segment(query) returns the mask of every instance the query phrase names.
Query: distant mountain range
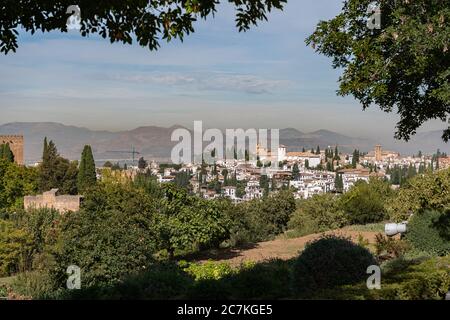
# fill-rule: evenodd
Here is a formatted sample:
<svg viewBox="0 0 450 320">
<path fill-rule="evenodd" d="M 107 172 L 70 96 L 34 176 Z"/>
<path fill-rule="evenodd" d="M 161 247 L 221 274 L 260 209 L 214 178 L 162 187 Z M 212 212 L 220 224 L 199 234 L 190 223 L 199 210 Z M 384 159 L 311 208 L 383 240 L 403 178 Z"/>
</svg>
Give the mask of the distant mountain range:
<svg viewBox="0 0 450 320">
<path fill-rule="evenodd" d="M 49 122 L 17 122 L 0 125 L 0 135 L 13 134 L 20 134 L 25 136 L 25 159 L 27 163 L 32 163 L 40 160 L 42 153 L 42 146 L 44 137 L 53 140 L 56 144 L 61 155 L 73 160 L 79 159 L 83 146 L 87 144 L 91 145 L 97 161 L 131 159 L 132 147 L 147 159 L 166 160 L 170 157 L 171 148 L 178 142 L 171 142 L 171 135 L 173 130 L 182 126 L 173 126 L 168 128 L 155 126 L 146 126 L 127 131 L 114 132 L 106 131 L 97 131 L 75 126 L 67 126 L 59 123 Z M 441 131 L 431 131 L 417 134 L 409 143 L 394 141 L 376 141 L 369 139 L 351 137 L 327 130 L 319 130 L 309 133 L 305 133 L 293 128 L 280 129 L 280 144 L 286 145 L 289 151 L 297 151 L 303 148 L 307 149 L 316 148 L 318 144 L 322 148 L 338 145 L 341 151 L 350 152 L 356 148 L 362 151 L 372 150 L 375 144 L 381 143 L 384 148 L 398 151 L 404 154 L 412 154 L 420 150 L 424 152 L 434 152 L 438 148 L 445 152 L 450 146 L 441 141 Z"/>
</svg>

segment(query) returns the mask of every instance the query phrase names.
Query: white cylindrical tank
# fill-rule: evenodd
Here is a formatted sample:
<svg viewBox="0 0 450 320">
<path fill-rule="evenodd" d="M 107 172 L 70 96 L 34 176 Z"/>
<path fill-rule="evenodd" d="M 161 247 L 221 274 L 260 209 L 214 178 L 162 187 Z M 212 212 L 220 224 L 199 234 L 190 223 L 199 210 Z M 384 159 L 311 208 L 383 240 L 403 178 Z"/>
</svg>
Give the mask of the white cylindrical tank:
<svg viewBox="0 0 450 320">
<path fill-rule="evenodd" d="M 405 233 L 407 229 L 407 227 L 405 223 L 389 223 L 385 225 L 385 232 L 387 236 L 393 236 L 399 233 Z"/>
</svg>

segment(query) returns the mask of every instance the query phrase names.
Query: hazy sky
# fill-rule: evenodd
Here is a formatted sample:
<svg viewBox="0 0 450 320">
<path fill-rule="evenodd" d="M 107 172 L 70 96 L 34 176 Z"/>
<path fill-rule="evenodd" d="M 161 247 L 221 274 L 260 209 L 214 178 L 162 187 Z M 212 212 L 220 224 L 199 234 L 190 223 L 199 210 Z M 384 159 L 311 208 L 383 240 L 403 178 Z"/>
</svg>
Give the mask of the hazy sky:
<svg viewBox="0 0 450 320">
<path fill-rule="evenodd" d="M 162 43 L 162 48 L 156 52 L 134 45 L 111 44 L 107 41 L 97 37 L 83 38 L 74 30 L 65 35 L 57 32 L 32 36 L 22 32 L 19 39 L 19 48 L 17 52 L 0 57 L 0 123 L 19 121 L 51 121 L 97 129 L 119 130 L 148 125 L 170 126 L 176 124 L 192 127 L 194 120 L 203 120 L 205 127 L 231 128 L 246 127 L 284 128 L 293 127 L 303 131 L 326 129 L 361 137 L 392 136 L 397 115 L 380 112 L 375 108 L 364 112 L 353 98 L 336 97 L 338 71 L 332 69 L 328 58 L 315 54 L 313 50 L 305 45 L 304 40 L 313 30 L 318 21 L 330 18 L 337 14 L 341 6 L 341 0 L 290 0 L 284 11 L 271 14 L 268 20 L 246 33 L 239 33 L 234 25 L 234 11 L 229 5 L 223 5 L 215 17 L 195 23 L 196 32 L 186 37 L 184 42 Z M 440 129 L 444 127 L 439 121 L 428 124 L 424 129 Z"/>
</svg>

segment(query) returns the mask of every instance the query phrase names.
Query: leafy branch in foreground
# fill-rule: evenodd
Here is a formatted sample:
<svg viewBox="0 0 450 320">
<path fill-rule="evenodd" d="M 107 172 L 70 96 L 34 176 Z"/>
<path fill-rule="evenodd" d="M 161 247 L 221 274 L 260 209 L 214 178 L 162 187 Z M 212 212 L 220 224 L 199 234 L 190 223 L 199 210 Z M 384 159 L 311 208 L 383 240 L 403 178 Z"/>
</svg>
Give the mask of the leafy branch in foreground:
<svg viewBox="0 0 450 320">
<path fill-rule="evenodd" d="M 428 120 L 437 119 L 445 121 L 450 111 L 450 54 L 449 50 L 450 36 L 450 10 L 449 1 L 435 0 L 420 1 L 400 0 L 346 0 L 340 14 L 328 21 L 322 21 L 318 24 L 314 33 L 306 39 L 306 43 L 311 46 L 318 52 L 333 59 L 333 68 L 343 68 L 343 73 L 339 80 L 340 84 L 338 95 L 353 95 L 362 105 L 364 110 L 374 103 L 386 112 L 396 110 L 400 117 L 395 135 L 397 139 L 409 140 L 419 127 Z M 371 29 L 366 25 L 371 13 L 366 11 L 371 3 L 377 4 L 381 11 L 381 29 Z M 443 131 L 442 139 L 447 142 L 450 137 L 450 126 Z"/>
<path fill-rule="evenodd" d="M 160 39 L 169 41 L 173 38 L 178 38 L 182 41 L 184 36 L 194 32 L 193 23 L 199 18 L 205 19 L 209 16 L 214 16 L 220 1 L 216 0 L 130 0 L 126 1 L 118 0 L 100 1 L 78 0 L 41 1 L 19 0 L 4 0 L 1 5 L 0 18 L 0 51 L 6 54 L 11 51 L 15 52 L 18 47 L 17 38 L 19 33 L 17 29 L 22 28 L 33 35 L 36 31 L 48 32 L 55 30 L 67 32 L 67 19 L 73 14 L 67 10 L 70 6 L 78 5 L 81 11 L 80 33 L 83 37 L 93 34 L 99 34 L 104 38 L 109 38 L 111 43 L 118 42 L 132 44 L 134 37 L 141 46 L 146 46 L 151 50 L 156 50 L 159 46 Z M 236 25 L 239 31 L 245 31 L 262 20 L 267 20 L 267 14 L 274 9 L 282 10 L 286 0 L 228 0 L 236 9 Z"/>
</svg>

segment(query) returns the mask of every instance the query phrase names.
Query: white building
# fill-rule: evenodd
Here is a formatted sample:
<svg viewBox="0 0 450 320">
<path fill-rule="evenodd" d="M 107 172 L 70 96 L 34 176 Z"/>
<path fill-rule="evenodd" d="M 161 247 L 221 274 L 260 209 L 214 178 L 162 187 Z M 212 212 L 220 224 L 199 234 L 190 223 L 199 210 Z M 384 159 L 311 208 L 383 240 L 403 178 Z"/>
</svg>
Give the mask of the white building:
<svg viewBox="0 0 450 320">
<path fill-rule="evenodd" d="M 223 186 L 224 194 L 224 195 L 232 199 L 235 199 L 236 197 L 236 187 L 232 186 L 225 186 L 224 188 Z"/>
</svg>

